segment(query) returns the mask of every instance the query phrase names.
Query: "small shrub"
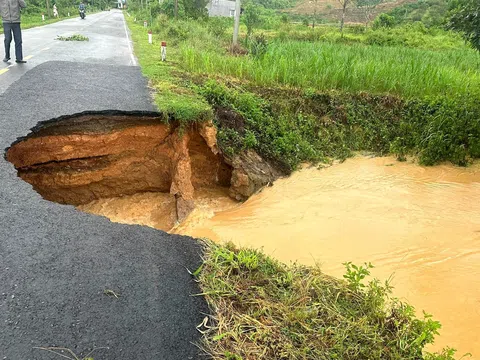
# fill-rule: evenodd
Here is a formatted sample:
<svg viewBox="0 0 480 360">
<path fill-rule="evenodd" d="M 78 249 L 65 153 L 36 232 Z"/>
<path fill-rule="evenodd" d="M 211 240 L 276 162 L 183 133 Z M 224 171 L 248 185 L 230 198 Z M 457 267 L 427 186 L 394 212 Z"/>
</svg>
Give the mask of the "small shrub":
<svg viewBox="0 0 480 360">
<path fill-rule="evenodd" d="M 373 23 L 373 29 L 388 28 L 392 28 L 395 24 L 395 19 L 394 17 L 384 13 L 383 13 L 376 17 Z"/>
<path fill-rule="evenodd" d="M 249 43 L 249 52 L 252 56 L 256 58 L 260 58 L 265 55 L 268 49 L 268 41 L 265 36 L 262 34 L 254 37 Z"/>
<path fill-rule="evenodd" d="M 227 28 L 230 24 L 222 18 L 220 17 L 213 17 L 208 19 L 208 29 L 211 34 L 217 38 L 221 38 L 225 33 Z"/>
</svg>

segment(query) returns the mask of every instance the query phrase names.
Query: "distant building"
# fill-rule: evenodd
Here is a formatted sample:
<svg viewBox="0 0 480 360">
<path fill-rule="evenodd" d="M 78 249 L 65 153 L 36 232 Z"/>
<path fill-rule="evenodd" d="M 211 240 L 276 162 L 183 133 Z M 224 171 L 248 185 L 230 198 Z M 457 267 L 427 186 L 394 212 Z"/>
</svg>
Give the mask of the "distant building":
<svg viewBox="0 0 480 360">
<path fill-rule="evenodd" d="M 211 0 L 207 7 L 209 15 L 209 16 L 213 16 L 234 17 L 235 15 L 235 1 L 229 0 Z"/>
</svg>

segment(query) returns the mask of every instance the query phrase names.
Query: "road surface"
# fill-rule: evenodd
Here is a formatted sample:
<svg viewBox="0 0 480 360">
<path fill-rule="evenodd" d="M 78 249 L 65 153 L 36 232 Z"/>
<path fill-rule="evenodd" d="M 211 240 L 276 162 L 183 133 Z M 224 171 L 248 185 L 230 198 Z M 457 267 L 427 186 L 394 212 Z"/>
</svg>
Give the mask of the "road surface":
<svg viewBox="0 0 480 360">
<path fill-rule="evenodd" d="M 98 348 L 93 354 L 94 360 L 173 359 L 195 359 L 199 357 L 195 344 L 200 338 L 195 326 L 200 323 L 207 309 L 203 298 L 191 296 L 200 290 L 185 269 L 195 269 L 200 263 L 201 247 L 191 238 L 170 235 L 146 227 L 115 224 L 105 218 L 79 212 L 75 208 L 46 201 L 18 177 L 13 166 L 1 157 L 0 170 L 0 360 L 55 359 L 59 357 L 37 347 L 68 347 L 81 358 L 93 349 Z M 150 101 L 147 84 L 132 56 L 121 12 L 112 11 L 88 16 L 86 20 L 73 19 L 40 28 L 24 31 L 25 55 L 29 57 L 26 66 L 16 65 L 0 69 L 0 148 L 5 149 L 19 137 L 24 136 L 40 121 L 88 110 L 155 110 Z M 68 35 L 78 33 L 90 37 L 89 43 L 68 43 L 55 40 L 56 35 Z M 107 288 L 119 292 L 119 298 L 104 295 Z"/>
<path fill-rule="evenodd" d="M 0 62 L 0 94 L 13 82 L 17 80 L 29 70 L 40 64 L 50 61 L 63 61 L 84 62 L 92 64 L 126 65 L 133 66 L 138 65 L 132 52 L 132 47 L 123 15 L 120 11 L 115 10 L 89 15 L 83 20 L 79 18 L 70 19 L 45 26 L 29 29 L 22 31 L 24 57 L 28 64 L 16 64 L 14 56 L 14 41 L 11 46 L 11 53 L 12 61 L 8 64 Z M 90 41 L 65 41 L 57 40 L 58 36 L 68 37 L 75 34 L 79 34 L 88 37 Z M 3 40 L 1 46 L 3 52 Z"/>
</svg>

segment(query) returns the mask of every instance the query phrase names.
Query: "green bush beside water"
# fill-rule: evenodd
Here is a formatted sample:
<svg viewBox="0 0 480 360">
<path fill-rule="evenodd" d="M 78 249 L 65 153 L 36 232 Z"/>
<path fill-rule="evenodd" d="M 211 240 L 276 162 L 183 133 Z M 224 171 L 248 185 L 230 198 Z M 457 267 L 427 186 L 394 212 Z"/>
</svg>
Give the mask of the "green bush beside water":
<svg viewBox="0 0 480 360">
<path fill-rule="evenodd" d="M 480 107 L 476 99 L 458 98 L 451 100 L 444 97 L 436 97 L 408 100 L 393 96 L 374 96 L 366 93 L 352 94 L 334 92 L 278 90 L 254 88 L 257 94 L 245 90 L 233 89 L 210 81 L 199 88 L 199 92 L 216 108 L 232 108 L 245 119 L 243 133 L 218 122 L 220 147 L 225 151 L 233 153 L 252 147 L 263 156 L 279 164 L 288 172 L 293 170 L 302 162 L 324 161 L 330 158 L 347 158 L 354 151 L 366 150 L 381 154 L 395 153 L 401 160 L 408 154 L 415 154 L 422 164 L 431 165 L 444 161 L 450 161 L 459 165 L 467 165 L 473 158 L 480 158 Z"/>
</svg>

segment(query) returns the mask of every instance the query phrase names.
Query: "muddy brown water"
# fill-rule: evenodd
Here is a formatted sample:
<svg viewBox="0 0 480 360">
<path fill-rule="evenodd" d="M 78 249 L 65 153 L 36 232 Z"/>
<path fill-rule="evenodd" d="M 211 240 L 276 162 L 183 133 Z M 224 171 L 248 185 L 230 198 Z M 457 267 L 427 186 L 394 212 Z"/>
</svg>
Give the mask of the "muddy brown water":
<svg viewBox="0 0 480 360">
<path fill-rule="evenodd" d="M 304 264 L 320 263 L 325 272 L 341 277 L 344 271 L 342 263 L 349 260 L 355 263 L 372 262 L 375 266 L 371 275 L 386 280 L 393 274 L 394 295 L 411 303 L 419 310 L 424 309 L 442 323 L 441 335 L 431 350 L 437 350 L 446 345 L 459 349 L 459 355 L 470 351 L 476 358 L 480 358 L 480 163 L 464 169 L 446 165 L 432 167 L 423 167 L 410 163 L 400 163 L 389 157 L 375 158 L 357 157 L 325 169 L 305 168 L 265 189 L 241 205 L 230 199 L 224 189 L 216 188 L 197 192 L 197 209 L 180 225 L 170 231 L 176 233 L 209 238 L 216 241 L 232 241 L 240 245 L 260 248 L 284 262 L 297 261 Z M 167 194 L 146 193 L 114 199 L 102 199 L 79 207 L 85 211 L 105 215 L 113 221 L 144 224 L 166 230 L 171 220 L 165 221 L 173 209 L 173 203 Z"/>
</svg>

